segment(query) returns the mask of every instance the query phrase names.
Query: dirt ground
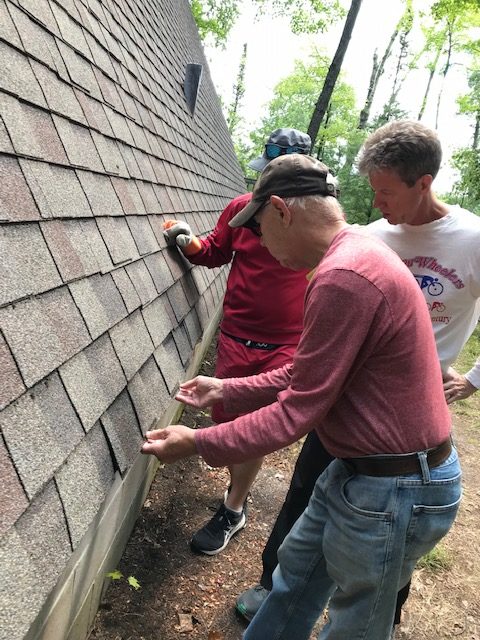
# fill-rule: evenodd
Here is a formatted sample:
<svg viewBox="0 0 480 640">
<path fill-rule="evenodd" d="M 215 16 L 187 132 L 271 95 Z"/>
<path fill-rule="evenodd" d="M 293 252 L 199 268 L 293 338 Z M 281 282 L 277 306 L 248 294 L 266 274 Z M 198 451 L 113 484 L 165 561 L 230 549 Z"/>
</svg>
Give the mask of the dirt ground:
<svg viewBox="0 0 480 640">
<path fill-rule="evenodd" d="M 211 469 L 201 460 L 196 458 L 159 469 L 118 569 L 124 577 L 111 582 L 95 621 L 89 640 L 240 640 L 245 625 L 233 609 L 237 594 L 259 581 L 261 563 L 261 552 L 284 498 L 300 445 L 298 444 L 268 456 L 253 488 L 246 528 L 235 537 L 221 554 L 211 557 L 193 554 L 188 544 L 192 534 L 212 516 L 228 483 L 228 473 L 223 469 Z M 415 571 L 411 594 L 405 609 L 397 640 L 434 640 L 443 639 L 480 640 L 480 413 L 480 393 L 454 406 L 454 433 L 464 472 L 464 497 L 459 515 L 452 530 L 439 547 L 438 568 L 432 563 Z M 185 425 L 203 427 L 211 424 L 208 413 L 186 409 L 182 421 Z M 208 374 L 212 371 L 214 351 L 211 347 L 204 362 L 202 372 Z M 131 576 L 138 581 L 140 588 L 133 588 L 126 579 Z"/>
</svg>

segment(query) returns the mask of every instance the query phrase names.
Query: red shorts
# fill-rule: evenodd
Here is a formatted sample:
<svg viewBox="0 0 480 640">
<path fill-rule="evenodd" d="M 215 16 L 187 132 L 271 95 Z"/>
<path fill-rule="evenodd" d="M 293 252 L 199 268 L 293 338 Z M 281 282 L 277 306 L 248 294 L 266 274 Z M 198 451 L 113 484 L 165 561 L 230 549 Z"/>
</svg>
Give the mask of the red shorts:
<svg viewBox="0 0 480 640">
<path fill-rule="evenodd" d="M 296 345 L 285 345 L 269 350 L 251 348 L 239 342 L 220 332 L 218 337 L 215 376 L 219 378 L 236 377 L 243 377 L 253 375 L 275 369 L 291 363 L 296 349 Z M 222 404 L 217 404 L 212 409 L 212 419 L 217 423 L 225 422 L 236 418 L 240 414 L 226 414 Z"/>
</svg>

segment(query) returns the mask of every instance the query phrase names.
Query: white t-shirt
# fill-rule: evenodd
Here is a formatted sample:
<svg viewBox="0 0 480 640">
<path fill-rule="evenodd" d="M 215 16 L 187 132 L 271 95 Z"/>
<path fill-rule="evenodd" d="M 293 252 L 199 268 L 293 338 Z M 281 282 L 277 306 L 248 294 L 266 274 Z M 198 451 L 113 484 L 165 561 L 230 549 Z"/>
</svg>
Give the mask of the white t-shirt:
<svg viewBox="0 0 480 640">
<path fill-rule="evenodd" d="M 424 294 L 429 309 L 436 340 L 437 349 L 442 369 L 444 373 L 454 361 L 477 325 L 480 314 L 480 217 L 458 206 L 451 206 L 447 215 L 430 223 L 414 226 L 406 224 L 391 225 L 383 218 L 368 225 L 368 231 L 381 239 L 398 254 L 413 274 Z M 475 365 L 466 375 L 470 383 L 480 389 L 480 356 Z"/>
</svg>

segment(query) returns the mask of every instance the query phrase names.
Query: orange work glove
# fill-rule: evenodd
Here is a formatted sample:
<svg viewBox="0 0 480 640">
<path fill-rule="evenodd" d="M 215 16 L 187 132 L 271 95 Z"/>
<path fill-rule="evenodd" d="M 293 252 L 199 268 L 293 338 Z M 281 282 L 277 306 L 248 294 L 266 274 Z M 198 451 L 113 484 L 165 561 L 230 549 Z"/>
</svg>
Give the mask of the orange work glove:
<svg viewBox="0 0 480 640">
<path fill-rule="evenodd" d="M 178 246 L 186 256 L 197 254 L 202 248 L 202 245 L 199 239 L 193 233 L 190 226 L 185 221 L 168 220 L 163 223 L 164 235 L 167 245 L 168 246 Z"/>
</svg>

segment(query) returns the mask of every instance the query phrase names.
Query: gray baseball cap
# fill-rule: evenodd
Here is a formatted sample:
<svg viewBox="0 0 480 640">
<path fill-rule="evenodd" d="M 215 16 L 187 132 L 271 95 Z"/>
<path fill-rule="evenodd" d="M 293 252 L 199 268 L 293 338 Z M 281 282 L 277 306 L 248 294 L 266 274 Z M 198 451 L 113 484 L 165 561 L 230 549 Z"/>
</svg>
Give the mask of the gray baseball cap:
<svg viewBox="0 0 480 640">
<path fill-rule="evenodd" d="M 309 135 L 298 130 L 290 128 L 279 128 L 271 133 L 266 143 L 263 155 L 251 161 L 248 166 L 257 171 L 261 172 L 271 160 L 286 153 L 294 153 L 309 154 L 311 147 L 311 140 Z M 270 148 L 269 145 L 276 145 L 279 149 Z"/>
<path fill-rule="evenodd" d="M 251 201 L 235 216 L 229 221 L 229 226 L 233 228 L 244 226 L 268 201 L 273 194 L 282 197 L 317 195 L 338 197 L 338 183 L 336 179 L 329 171 L 328 167 L 318 160 L 308 155 L 294 154 L 285 154 L 269 162 L 257 181 L 254 188 Z"/>
</svg>

